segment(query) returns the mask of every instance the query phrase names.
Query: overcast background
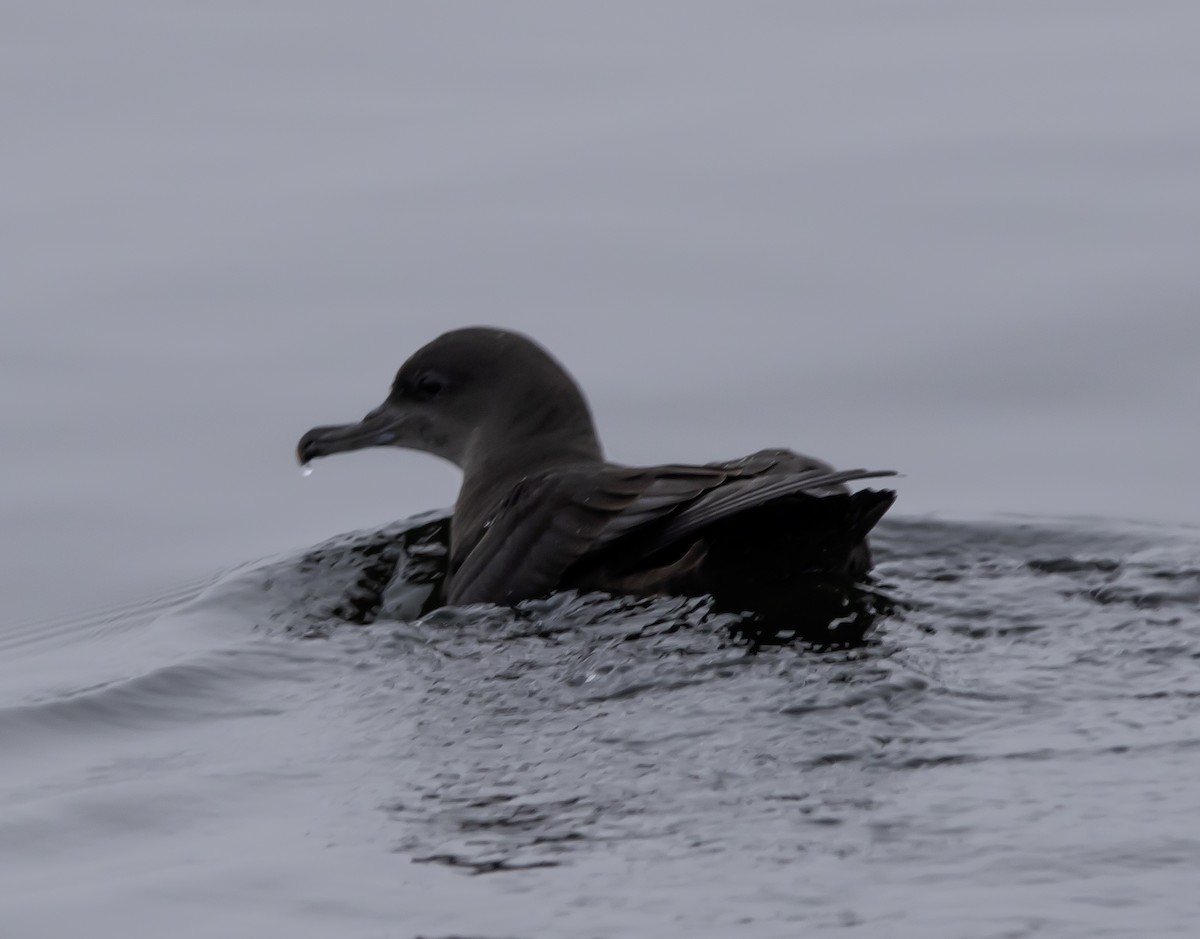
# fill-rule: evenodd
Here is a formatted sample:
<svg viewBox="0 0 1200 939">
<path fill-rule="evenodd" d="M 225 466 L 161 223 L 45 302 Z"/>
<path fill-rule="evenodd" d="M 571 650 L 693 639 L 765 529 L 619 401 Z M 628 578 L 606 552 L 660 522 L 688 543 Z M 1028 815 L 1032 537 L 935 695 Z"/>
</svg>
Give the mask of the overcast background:
<svg viewBox="0 0 1200 939">
<path fill-rule="evenodd" d="M 0 33 L 0 439 L 0 615 L 25 620 L 136 598 L 235 564 L 453 501 L 457 473 L 425 455 L 378 451 L 324 462 L 302 480 L 292 450 L 308 426 L 357 418 L 381 399 L 402 359 L 446 328 L 479 323 L 511 326 L 537 337 L 567 364 L 590 395 L 611 458 L 631 463 L 729 458 L 764 446 L 791 446 L 836 462 L 904 471 L 897 512 L 949 516 L 1093 514 L 1195 524 L 1200 341 L 1200 7 L 1190 2 L 907 2 L 504 4 L 225 2 L 181 5 L 121 0 L 109 3 L 8 3 Z"/>
</svg>

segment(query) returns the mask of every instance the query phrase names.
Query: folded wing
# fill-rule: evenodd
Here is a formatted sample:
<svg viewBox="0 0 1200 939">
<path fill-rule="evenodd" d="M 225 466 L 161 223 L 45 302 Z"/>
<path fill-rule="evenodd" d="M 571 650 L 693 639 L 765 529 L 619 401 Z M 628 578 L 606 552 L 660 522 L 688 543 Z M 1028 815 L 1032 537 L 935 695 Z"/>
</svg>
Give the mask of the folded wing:
<svg viewBox="0 0 1200 939">
<path fill-rule="evenodd" d="M 845 482 L 895 474 L 861 470 L 835 471 L 823 463 L 786 451 L 771 449 L 734 461 L 697 466 L 677 465 L 637 468 L 606 464 L 561 468 L 525 480 L 510 492 L 477 543 L 449 579 L 446 602 L 456 605 L 478 602 L 511 603 L 552 592 L 571 568 L 623 540 L 630 548 L 629 561 L 648 556 L 675 543 L 696 537 L 706 527 L 741 512 L 799 492 L 820 496 L 845 491 Z"/>
</svg>

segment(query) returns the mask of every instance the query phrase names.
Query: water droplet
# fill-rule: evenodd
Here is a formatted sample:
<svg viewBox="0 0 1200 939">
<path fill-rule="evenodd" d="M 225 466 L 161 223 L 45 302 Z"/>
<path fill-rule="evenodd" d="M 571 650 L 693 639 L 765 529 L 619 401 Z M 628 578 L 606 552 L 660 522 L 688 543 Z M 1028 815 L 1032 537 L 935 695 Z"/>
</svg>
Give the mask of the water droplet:
<svg viewBox="0 0 1200 939">
<path fill-rule="evenodd" d="M 307 477 L 311 475 L 313 471 L 313 468 L 311 464 L 306 464 L 301 467 L 301 473 L 303 477 Z"/>
</svg>

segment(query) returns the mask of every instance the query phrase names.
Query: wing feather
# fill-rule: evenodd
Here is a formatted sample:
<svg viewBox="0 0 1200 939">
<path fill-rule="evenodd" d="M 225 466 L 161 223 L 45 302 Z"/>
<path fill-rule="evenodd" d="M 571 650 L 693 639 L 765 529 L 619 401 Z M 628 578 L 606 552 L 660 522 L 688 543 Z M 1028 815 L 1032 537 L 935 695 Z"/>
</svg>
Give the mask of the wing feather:
<svg viewBox="0 0 1200 939">
<path fill-rule="evenodd" d="M 846 482 L 897 475 L 892 471 L 853 470 L 830 472 L 815 469 L 802 473 L 775 474 L 736 480 L 696 500 L 674 516 L 639 547 L 639 554 L 647 556 L 675 542 L 688 538 L 724 518 L 787 496 L 802 492 L 821 495 Z"/>
<path fill-rule="evenodd" d="M 451 575 L 446 602 L 455 605 L 477 602 L 509 603 L 553 591 L 567 570 L 582 558 L 665 517 L 728 480 L 731 473 L 711 468 L 678 466 L 644 469 L 602 464 L 590 467 L 554 471 L 525 480 L 514 489 L 458 569 Z"/>
<path fill-rule="evenodd" d="M 787 451 L 762 451 L 739 460 L 700 466 L 672 465 L 639 469 L 606 464 L 561 468 L 522 481 L 507 496 L 481 536 L 451 576 L 447 588 L 447 603 L 455 605 L 479 602 L 511 603 L 552 592 L 571 567 L 625 538 L 634 538 L 644 529 L 647 538 L 637 544 L 634 561 L 694 535 L 720 519 L 803 490 L 818 495 L 844 490 L 845 482 L 895 474 L 862 470 L 834 471 L 825 464 Z"/>
</svg>

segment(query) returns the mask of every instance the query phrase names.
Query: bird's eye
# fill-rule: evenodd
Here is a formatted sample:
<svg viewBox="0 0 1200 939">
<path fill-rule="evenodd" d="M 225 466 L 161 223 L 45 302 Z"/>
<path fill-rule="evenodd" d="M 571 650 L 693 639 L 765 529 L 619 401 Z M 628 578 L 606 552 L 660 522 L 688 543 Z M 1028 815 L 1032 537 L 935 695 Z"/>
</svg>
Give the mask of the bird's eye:
<svg viewBox="0 0 1200 939">
<path fill-rule="evenodd" d="M 418 377 L 411 385 L 411 395 L 419 401 L 427 401 L 436 397 L 444 388 L 445 383 L 440 377 L 427 373 Z"/>
</svg>

